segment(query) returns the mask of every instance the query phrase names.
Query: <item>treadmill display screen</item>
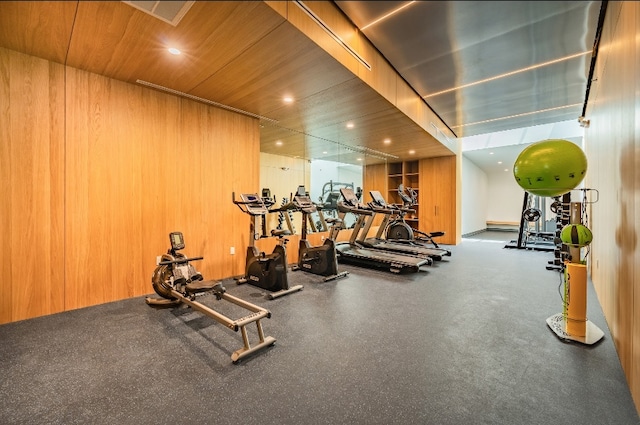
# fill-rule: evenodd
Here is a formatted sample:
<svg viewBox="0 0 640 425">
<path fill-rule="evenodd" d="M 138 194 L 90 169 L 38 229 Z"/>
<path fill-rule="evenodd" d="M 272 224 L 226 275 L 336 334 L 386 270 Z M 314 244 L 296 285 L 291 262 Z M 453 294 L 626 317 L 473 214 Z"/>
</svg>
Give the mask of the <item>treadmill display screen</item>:
<svg viewBox="0 0 640 425">
<path fill-rule="evenodd" d="M 357 205 L 358 203 L 358 199 L 352 189 L 348 188 L 341 188 L 340 191 L 345 201 L 346 202 L 353 206 Z"/>
<path fill-rule="evenodd" d="M 370 194 L 374 202 L 379 205 L 384 206 L 386 203 L 384 199 L 379 191 L 370 191 Z"/>
</svg>

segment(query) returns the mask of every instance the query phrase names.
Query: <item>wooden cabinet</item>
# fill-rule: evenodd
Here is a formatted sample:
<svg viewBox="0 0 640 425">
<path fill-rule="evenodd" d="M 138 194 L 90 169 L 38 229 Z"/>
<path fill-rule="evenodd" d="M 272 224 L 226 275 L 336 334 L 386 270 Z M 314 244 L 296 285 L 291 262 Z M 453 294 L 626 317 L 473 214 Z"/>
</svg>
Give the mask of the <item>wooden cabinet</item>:
<svg viewBox="0 0 640 425">
<path fill-rule="evenodd" d="M 456 192 L 457 188 L 456 171 L 456 156 L 423 159 L 420 160 L 419 169 L 421 189 L 419 193 L 419 202 L 420 206 L 419 221 L 420 225 L 419 229 L 426 232 L 442 231 L 446 234 L 437 241 L 446 244 L 456 244 Z"/>
<path fill-rule="evenodd" d="M 457 220 L 457 183 L 456 156 L 449 156 L 408 161 L 389 163 L 384 167 L 378 166 L 367 166 L 365 176 L 365 198 L 366 202 L 370 201 L 369 190 L 378 190 L 385 196 L 388 203 L 403 203 L 398 192 L 398 186 L 401 184 L 416 191 L 418 195 L 418 203 L 413 207 L 416 211 L 415 215 L 410 215 L 404 218 L 410 226 L 424 232 L 444 231 L 445 235 L 437 239 L 438 243 L 455 245 L 458 239 Z"/>
</svg>

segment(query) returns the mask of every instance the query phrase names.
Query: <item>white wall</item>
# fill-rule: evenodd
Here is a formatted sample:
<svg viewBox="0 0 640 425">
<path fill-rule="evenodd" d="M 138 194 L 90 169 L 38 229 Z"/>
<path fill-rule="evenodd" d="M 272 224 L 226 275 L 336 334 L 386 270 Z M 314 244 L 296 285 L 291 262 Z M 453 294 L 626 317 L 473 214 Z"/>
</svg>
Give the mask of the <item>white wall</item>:
<svg viewBox="0 0 640 425">
<path fill-rule="evenodd" d="M 503 166 L 490 168 L 496 162 L 495 158 L 483 154 L 492 151 L 508 156 L 512 155 L 514 158 L 504 159 L 505 164 L 513 164 L 519 154 L 524 148 L 532 143 L 547 139 L 565 139 L 573 142 L 582 147 L 583 143 L 584 129 L 574 120 L 561 122 L 526 128 L 515 129 L 489 134 L 466 137 L 461 139 L 463 155 L 463 174 L 466 170 L 467 176 L 463 175 L 462 202 L 462 235 L 476 231 L 480 220 L 487 222 L 512 223 L 519 226 L 525 192 L 516 182 L 511 169 L 505 172 Z M 485 215 L 481 218 L 483 211 L 469 211 L 468 207 L 473 205 L 475 209 L 480 203 L 470 191 L 479 183 L 474 181 L 477 172 L 470 166 L 474 166 L 486 174 L 486 206 Z M 466 156 L 476 160 L 476 163 L 471 162 Z M 547 199 L 547 209 L 552 201 Z M 547 218 L 552 216 L 549 211 Z M 475 213 L 479 217 L 472 217 Z"/>
<path fill-rule="evenodd" d="M 487 174 L 488 180 L 487 209 L 486 221 L 490 221 L 519 224 L 522 213 L 522 208 L 525 192 L 517 183 L 511 171 L 498 171 Z"/>
<path fill-rule="evenodd" d="M 461 234 L 465 235 L 486 229 L 487 206 L 488 200 L 488 179 L 486 174 L 471 161 L 463 157 L 462 160 L 462 203 Z"/>
</svg>

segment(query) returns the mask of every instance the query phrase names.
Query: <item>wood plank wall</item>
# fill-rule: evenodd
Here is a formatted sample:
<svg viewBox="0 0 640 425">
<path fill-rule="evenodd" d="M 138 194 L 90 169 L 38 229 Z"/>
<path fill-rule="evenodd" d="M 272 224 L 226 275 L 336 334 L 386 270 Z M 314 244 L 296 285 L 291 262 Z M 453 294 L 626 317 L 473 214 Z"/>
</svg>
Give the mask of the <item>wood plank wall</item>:
<svg viewBox="0 0 640 425">
<path fill-rule="evenodd" d="M 61 311 L 64 307 L 64 105 L 64 66 L 0 48 L 0 157 L 0 192 L 2 196 L 0 207 L 0 231 L 3 241 L 0 245 L 1 271 L 3 277 L 0 282 L 0 324 Z"/>
<path fill-rule="evenodd" d="M 46 61 L 0 48 L 0 97 L 7 100 L 0 111 L 0 158 L 1 188 L 7 199 L 2 203 L 0 229 L 5 236 L 2 259 L 3 278 L 0 289 L 5 295 L 0 302 L 0 324 L 151 293 L 150 279 L 157 257 L 169 247 L 168 233 L 177 229 L 185 233 L 187 255 L 201 255 L 206 258 L 197 267 L 208 278 L 218 279 L 242 273 L 249 229 L 248 220 L 231 201 L 231 192 L 254 191 L 259 184 L 259 127 L 256 119 Z M 242 255 L 231 256 L 228 249 L 232 246 Z"/>
<path fill-rule="evenodd" d="M 586 117 L 591 123 L 585 131 L 585 149 L 588 160 L 586 187 L 597 189 L 599 193 L 599 201 L 591 205 L 589 212 L 590 225 L 594 235 L 590 253 L 590 263 L 591 277 L 613 338 L 637 408 L 640 411 L 640 312 L 634 308 L 640 305 L 640 277 L 640 123 L 640 105 L 637 94 L 640 88 L 640 2 L 609 2 L 594 75 L 597 79 L 592 85 Z"/>
</svg>

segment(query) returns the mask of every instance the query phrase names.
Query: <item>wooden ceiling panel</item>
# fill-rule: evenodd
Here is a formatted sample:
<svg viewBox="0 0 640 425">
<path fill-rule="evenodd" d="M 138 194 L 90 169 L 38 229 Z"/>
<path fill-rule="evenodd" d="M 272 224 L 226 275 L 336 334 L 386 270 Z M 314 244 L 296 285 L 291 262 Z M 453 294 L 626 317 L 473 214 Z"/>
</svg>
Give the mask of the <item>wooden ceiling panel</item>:
<svg viewBox="0 0 640 425">
<path fill-rule="evenodd" d="M 134 83 L 139 79 L 186 93 L 233 60 L 285 20 L 262 2 L 196 2 L 176 27 L 128 5 L 122 2 L 93 2 L 80 2 L 68 61 L 68 65 L 113 78 Z M 183 53 L 177 57 L 168 53 L 169 46 L 179 48 Z"/>
<path fill-rule="evenodd" d="M 287 23 L 283 23 L 220 70 L 190 92 L 194 95 L 207 98 L 237 108 L 273 119 L 279 119 L 272 116 L 271 112 L 282 107 L 284 95 L 293 96 L 297 101 L 356 77 L 291 25 Z"/>
<path fill-rule="evenodd" d="M 182 92 L 268 118 L 261 121 L 261 150 L 269 153 L 313 159 L 328 157 L 356 161 L 366 153 L 375 153 L 377 160 L 407 158 L 409 149 L 415 149 L 417 157 L 450 155 L 450 151 L 326 51 L 334 49 L 321 47 L 281 14 L 263 2 L 196 2 L 178 24 L 174 26 L 120 1 L 62 2 L 19 2 L 0 2 L 0 46 L 133 84 L 140 80 L 178 92 Z M 184 54 L 177 56 L 167 54 L 168 46 L 180 48 Z M 296 101 L 288 106 L 283 103 L 283 95 L 291 95 Z M 345 124 L 351 120 L 357 127 L 347 131 Z M 392 139 L 392 145 L 383 145 L 384 138 Z M 317 24 L 301 18 L 305 26 Z M 387 92 L 394 93 L 394 87 L 389 87 Z"/>
<path fill-rule="evenodd" d="M 78 2 L 68 1 L 50 1 L 46 2 L 34 1 L 1 1 L 0 6 L 0 46 L 13 50 L 55 62 L 64 64 L 67 50 L 71 36 L 73 22 Z"/>
<path fill-rule="evenodd" d="M 269 117 L 278 119 L 279 125 L 304 131 L 312 132 L 324 127 L 338 125 L 342 128 L 349 121 L 358 119 L 360 117 L 386 110 L 391 107 L 390 103 L 384 101 L 379 94 L 372 90 L 358 78 L 354 77 L 337 85 L 303 98 L 297 98 L 293 104 L 283 106 L 276 110 L 269 112 Z"/>
<path fill-rule="evenodd" d="M 303 133 L 292 131 L 289 129 L 277 126 L 270 123 L 262 123 L 260 131 L 261 151 L 273 154 L 305 158 L 306 156 L 305 150 L 307 136 Z"/>
</svg>

